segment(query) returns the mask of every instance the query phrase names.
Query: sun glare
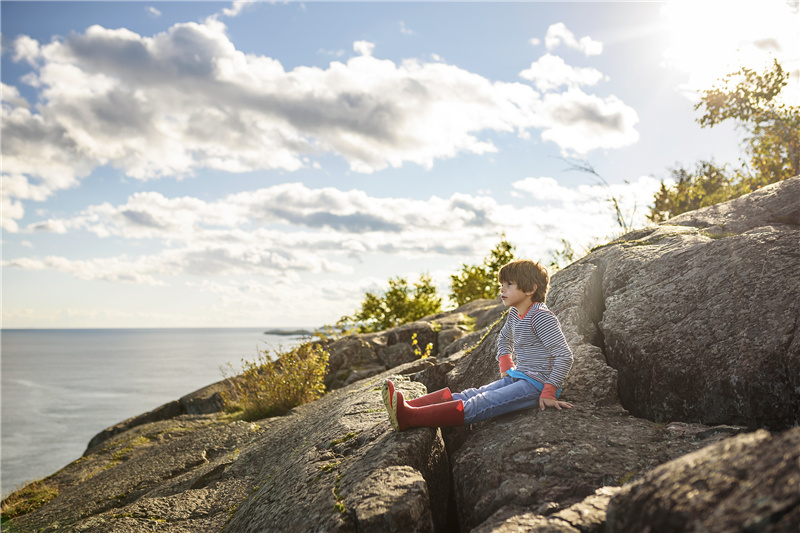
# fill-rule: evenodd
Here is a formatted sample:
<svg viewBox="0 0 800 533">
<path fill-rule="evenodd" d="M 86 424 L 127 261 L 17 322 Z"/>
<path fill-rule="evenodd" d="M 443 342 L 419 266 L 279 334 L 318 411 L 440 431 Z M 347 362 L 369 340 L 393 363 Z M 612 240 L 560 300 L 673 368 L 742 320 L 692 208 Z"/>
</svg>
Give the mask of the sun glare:
<svg viewBox="0 0 800 533">
<path fill-rule="evenodd" d="M 789 103 L 800 104 L 800 92 L 797 85 L 800 66 L 800 17 L 796 3 L 777 0 L 726 2 L 699 0 L 670 2 L 662 8 L 662 17 L 670 33 L 670 44 L 665 52 L 666 64 L 687 73 L 687 79 L 682 88 L 690 97 L 697 98 L 697 91 L 709 88 L 720 78 L 743 67 L 761 70 L 772 63 L 773 58 L 778 58 L 785 70 L 792 73 L 791 87 L 784 91 Z"/>
</svg>

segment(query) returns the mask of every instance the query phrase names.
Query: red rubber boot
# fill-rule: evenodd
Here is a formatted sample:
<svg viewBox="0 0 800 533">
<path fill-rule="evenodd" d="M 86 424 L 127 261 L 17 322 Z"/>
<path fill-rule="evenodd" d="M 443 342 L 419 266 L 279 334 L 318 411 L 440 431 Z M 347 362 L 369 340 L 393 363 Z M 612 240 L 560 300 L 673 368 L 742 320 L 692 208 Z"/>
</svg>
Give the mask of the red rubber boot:
<svg viewBox="0 0 800 533">
<path fill-rule="evenodd" d="M 414 407 L 421 407 L 434 404 L 441 403 L 454 400 L 452 394 L 449 388 L 446 388 L 433 392 L 411 400 L 406 401 L 407 405 Z M 393 382 L 387 379 L 382 386 L 382 396 L 387 412 L 392 410 L 392 400 L 395 390 Z"/>
<path fill-rule="evenodd" d="M 406 404 L 413 407 L 422 407 L 430 405 L 452 401 L 453 397 L 449 388 L 445 388 L 440 390 L 432 392 L 414 399 L 406 401 Z"/>
<path fill-rule="evenodd" d="M 464 409 L 462 400 L 446 402 L 419 407 L 409 406 L 404 400 L 402 391 L 396 390 L 393 397 L 392 405 L 393 409 L 389 413 L 391 423 L 395 430 L 400 431 L 416 427 L 447 427 L 460 426 L 464 424 Z"/>
</svg>

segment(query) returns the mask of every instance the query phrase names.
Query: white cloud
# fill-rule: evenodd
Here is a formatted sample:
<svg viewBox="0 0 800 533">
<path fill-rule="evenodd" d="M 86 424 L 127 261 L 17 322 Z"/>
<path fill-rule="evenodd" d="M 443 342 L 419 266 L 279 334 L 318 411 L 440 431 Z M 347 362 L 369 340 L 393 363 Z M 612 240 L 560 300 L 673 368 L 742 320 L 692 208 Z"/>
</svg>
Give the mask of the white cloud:
<svg viewBox="0 0 800 533">
<path fill-rule="evenodd" d="M 162 14 L 160 10 L 159 10 L 153 6 L 147 6 L 145 9 L 147 13 L 150 17 L 155 18 L 161 17 Z"/>
<path fill-rule="evenodd" d="M 527 69 L 520 72 L 522 78 L 532 81 L 539 91 L 551 91 L 562 86 L 575 87 L 586 85 L 592 86 L 604 79 L 604 75 L 597 69 L 568 66 L 562 58 L 546 53 L 535 62 Z"/>
<path fill-rule="evenodd" d="M 568 29 L 565 24 L 560 22 L 549 26 L 545 39 L 545 44 L 548 51 L 551 51 L 563 44 L 568 47 L 578 50 L 588 56 L 600 55 L 602 53 L 603 43 L 594 40 L 587 36 L 577 39 L 573 33 Z"/>
<path fill-rule="evenodd" d="M 636 112 L 614 96 L 603 98 L 587 94 L 576 88 L 571 88 L 563 93 L 549 93 L 544 96 L 543 109 L 548 120 L 541 138 L 554 142 L 559 145 L 564 153 L 574 152 L 578 154 L 584 154 L 596 148 L 619 148 L 630 145 L 638 141 L 639 135 L 634 126 L 639 120 Z"/>
<path fill-rule="evenodd" d="M 544 257 L 559 245 L 561 237 L 583 242 L 591 234 L 600 239 L 614 230 L 613 212 L 605 199 L 613 193 L 626 211 L 637 205 L 643 214 L 660 182 L 652 178 L 642 178 L 630 185 L 564 187 L 548 177 L 514 181 L 513 189 L 529 197 L 534 203 L 517 207 L 499 203 L 491 197 L 455 194 L 448 198 L 432 197 L 426 200 L 371 197 L 362 191 L 327 188 L 313 189 L 301 184 L 287 184 L 231 195 L 212 202 L 189 197 L 169 198 L 154 192 L 138 193 L 119 205 L 102 204 L 90 207 L 71 219 L 51 219 L 30 225 L 27 231 L 92 232 L 101 238 L 147 239 L 156 251 L 136 257 L 124 256 L 74 260 L 68 257 L 21 257 L 3 261 L 3 267 L 31 270 L 54 270 L 71 274 L 79 279 L 155 285 L 173 283 L 178 276 L 195 276 L 227 284 L 235 276 L 246 276 L 281 284 L 294 283 L 307 274 L 351 275 L 365 258 L 385 257 L 444 256 L 458 257 L 482 255 L 495 244 L 498 231 L 502 229 L 513 242 L 532 256 Z"/>
<path fill-rule="evenodd" d="M 356 41 L 353 45 L 354 51 L 363 56 L 367 56 L 371 57 L 375 48 L 375 44 L 367 41 Z"/>
<path fill-rule="evenodd" d="M 5 171 L 39 178 L 54 190 L 72 184 L 94 166 L 110 164 L 139 179 L 191 175 L 196 168 L 207 167 L 233 172 L 267 169 L 295 170 L 302 167 L 304 158 L 327 150 L 343 155 L 355 171 L 370 172 L 409 161 L 430 167 L 435 159 L 453 157 L 463 150 L 482 153 L 495 148 L 474 136 L 479 131 L 523 129 L 529 126 L 535 93 L 501 85 L 448 65 L 407 62 L 399 65 L 371 57 L 373 44 L 360 41 L 353 47 L 362 54 L 344 63 L 335 62 L 326 70 L 301 66 L 287 73 L 279 62 L 269 57 L 246 55 L 236 50 L 220 22 L 211 20 L 203 24 L 177 24 L 165 33 L 145 38 L 127 30 L 108 30 L 98 26 L 41 47 L 44 64 L 36 75 L 45 102 L 39 115 L 13 106 L 4 107 L 3 136 L 19 140 L 5 148 Z"/>
<path fill-rule="evenodd" d="M 554 179 L 550 177 L 541 177 L 537 178 L 530 177 L 511 183 L 515 189 L 527 192 L 533 199 L 543 201 L 574 202 L 578 197 L 578 192 L 574 189 L 562 186 Z"/>
<path fill-rule="evenodd" d="M 4 83 L 0 83 L 0 97 L 4 103 L 8 103 L 12 108 L 16 107 L 25 109 L 30 107 L 30 105 L 20 94 L 18 89 L 14 86 L 7 85 Z"/>
<path fill-rule="evenodd" d="M 549 221 L 550 230 L 543 234 L 549 250 L 558 249 L 561 245 L 560 238 L 564 238 L 575 245 L 583 246 L 608 239 L 623 232 L 615 218 L 615 211 L 610 199 L 616 199 L 621 213 L 629 227 L 641 227 L 649 225 L 646 215 L 661 182 L 651 176 L 643 176 L 631 183 L 612 184 L 608 186 L 596 183 L 592 184 L 583 184 L 576 187 L 565 187 L 548 177 L 535 178 L 531 177 L 511 183 L 513 188 L 529 196 L 533 201 L 545 204 L 535 210 L 540 211 L 540 217 Z"/>
<path fill-rule="evenodd" d="M 8 195 L 3 204 L 11 207 L 3 227 L 14 228 L 22 213 L 15 203 L 24 199 L 41 199 L 58 190 L 73 187 L 98 166 L 109 165 L 136 179 L 191 176 L 199 167 L 234 172 L 277 169 L 289 171 L 320 166 L 315 157 L 329 152 L 345 158 L 353 172 L 369 173 L 410 163 L 431 168 L 435 161 L 466 153 L 481 154 L 496 152 L 498 148 L 483 136 L 489 132 L 509 132 L 528 139 L 532 127 L 545 130 L 541 138 L 555 142 L 563 149 L 584 153 L 597 148 L 617 147 L 636 140 L 630 117 L 636 114 L 616 98 L 601 99 L 568 91 L 555 101 L 520 83 L 495 82 L 442 61 L 427 63 L 412 59 L 398 63 L 373 57 L 374 44 L 362 40 L 353 45 L 358 55 L 344 62 L 333 61 L 327 69 L 301 66 L 287 72 L 277 59 L 243 53 L 228 39 L 225 25 L 212 17 L 201 23 L 182 23 L 150 38 L 125 29 L 96 27 L 41 45 L 25 35 L 15 40 L 15 59 L 34 64 L 34 72 L 26 78 L 40 93 L 36 111 L 12 91 L 2 107 L 3 171 L 28 185 L 15 184 L 15 190 L 38 189 L 37 195 Z M 558 81 L 540 74 L 538 83 L 589 84 L 597 71 L 566 68 Z M 578 129 L 578 141 L 570 137 Z"/>
<path fill-rule="evenodd" d="M 250 4 L 256 3 L 252 0 L 234 0 L 230 8 L 224 8 L 222 11 L 223 15 L 230 17 L 236 17 Z"/>
<path fill-rule="evenodd" d="M 403 21 L 399 21 L 399 28 L 401 33 L 405 35 L 415 35 L 416 33 L 412 30 L 407 27 Z"/>
<path fill-rule="evenodd" d="M 38 63 L 41 56 L 41 49 L 38 41 L 26 35 L 22 35 L 13 41 L 13 59 L 15 62 L 24 61 L 35 67 Z"/>
<path fill-rule="evenodd" d="M 330 50 L 321 48 L 316 52 L 320 55 L 323 55 L 335 57 L 342 57 L 345 55 L 345 51 L 341 49 L 334 50 Z"/>
</svg>

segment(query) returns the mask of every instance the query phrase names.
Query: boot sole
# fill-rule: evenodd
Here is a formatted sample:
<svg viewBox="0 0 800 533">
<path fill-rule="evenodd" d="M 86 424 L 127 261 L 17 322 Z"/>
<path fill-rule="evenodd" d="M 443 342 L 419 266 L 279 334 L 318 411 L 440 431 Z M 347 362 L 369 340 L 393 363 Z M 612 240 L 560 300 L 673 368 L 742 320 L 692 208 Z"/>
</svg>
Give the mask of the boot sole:
<svg viewBox="0 0 800 533">
<path fill-rule="evenodd" d="M 388 388 L 388 384 L 384 381 L 381 391 L 384 404 L 387 412 L 389 416 L 390 422 L 393 428 L 397 431 L 399 431 L 399 424 L 397 419 L 396 406 L 396 398 L 392 398 Z"/>
</svg>

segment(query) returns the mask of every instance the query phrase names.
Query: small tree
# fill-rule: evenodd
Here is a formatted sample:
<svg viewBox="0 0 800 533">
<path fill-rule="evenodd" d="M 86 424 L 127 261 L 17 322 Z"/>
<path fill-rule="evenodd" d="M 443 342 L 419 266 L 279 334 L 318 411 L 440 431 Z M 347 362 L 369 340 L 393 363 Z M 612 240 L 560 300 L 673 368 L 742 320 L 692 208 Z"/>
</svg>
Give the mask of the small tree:
<svg viewBox="0 0 800 533">
<path fill-rule="evenodd" d="M 499 242 L 484 259 L 480 265 L 470 265 L 462 264 L 461 272 L 451 276 L 451 292 L 450 297 L 459 306 L 477 299 L 488 299 L 496 297 L 498 292 L 497 273 L 501 267 L 514 259 L 514 247 L 507 240 L 503 233 Z"/>
<path fill-rule="evenodd" d="M 725 167 L 717 167 L 712 161 L 699 161 L 694 172 L 680 167 L 671 170 L 676 185 L 668 188 L 663 182 L 647 218 L 657 223 L 685 212 L 729 200 L 751 192 L 769 184 L 800 174 L 800 108 L 782 103 L 778 97 L 788 82 L 788 75 L 776 60 L 771 68 L 762 73 L 747 68 L 743 68 L 722 78 L 717 86 L 702 92 L 700 101 L 695 106 L 695 110 L 703 110 L 703 115 L 696 121 L 703 127 L 712 127 L 726 120 L 734 120 L 738 128 L 745 132 L 744 146 L 749 158 L 749 165 L 729 173 Z"/>
<path fill-rule="evenodd" d="M 747 68 L 743 68 L 722 78 L 721 84 L 703 92 L 700 101 L 695 106 L 695 110 L 703 110 L 704 114 L 697 120 L 702 127 L 712 127 L 727 120 L 734 120 L 739 128 L 745 131 L 746 150 L 750 157 L 751 175 L 747 178 L 749 191 L 800 174 L 800 107 L 788 105 L 780 101 L 779 95 L 789 82 L 789 75 L 775 59 L 771 68 L 762 73 Z"/>
<path fill-rule="evenodd" d="M 358 332 L 362 333 L 380 331 L 418 320 L 424 317 L 441 311 L 441 298 L 429 275 L 423 273 L 417 282 L 411 288 L 407 279 L 398 277 L 388 280 L 389 288 L 381 295 L 370 292 L 366 293 L 360 309 L 352 317 L 346 316 L 339 319 L 339 325 L 354 324 Z"/>
<path fill-rule="evenodd" d="M 660 190 L 655 194 L 654 204 L 646 218 L 655 223 L 660 223 L 679 214 L 726 201 L 741 194 L 741 187 L 735 185 L 735 177 L 726 171 L 725 166 L 719 167 L 712 161 L 705 161 L 701 160 L 697 164 L 694 171 L 688 170 L 680 166 L 670 170 L 675 182 L 675 186 L 667 187 L 662 180 Z"/>
</svg>

